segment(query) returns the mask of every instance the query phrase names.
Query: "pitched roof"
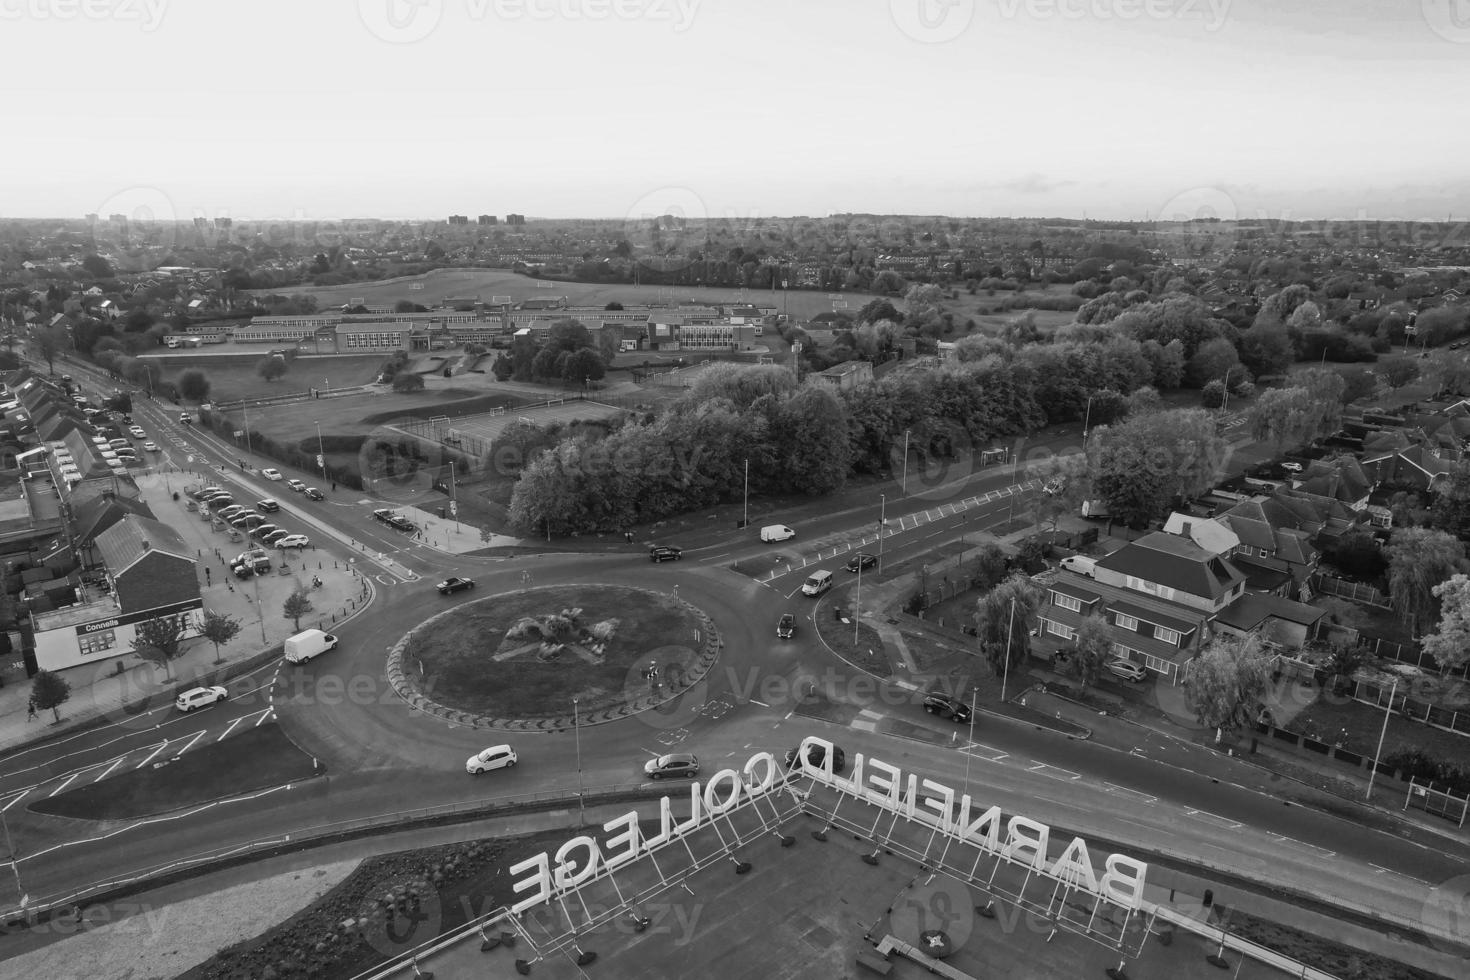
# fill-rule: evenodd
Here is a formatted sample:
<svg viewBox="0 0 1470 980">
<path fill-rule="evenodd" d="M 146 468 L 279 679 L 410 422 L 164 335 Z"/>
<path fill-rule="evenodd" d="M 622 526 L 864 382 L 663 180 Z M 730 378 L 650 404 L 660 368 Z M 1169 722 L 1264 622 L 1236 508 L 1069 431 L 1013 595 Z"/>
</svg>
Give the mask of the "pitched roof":
<svg viewBox="0 0 1470 980">
<path fill-rule="evenodd" d="M 1281 596 L 1247 593 L 1222 610 L 1216 619 L 1222 624 L 1243 631 L 1250 631 L 1258 628 L 1268 619 L 1272 617 L 1311 627 L 1326 614 L 1325 610 Z"/>
<path fill-rule="evenodd" d="M 96 497 L 83 503 L 76 511 L 76 528 L 79 540 L 85 543 L 95 539 L 97 535 L 114 525 L 129 514 L 150 519 L 154 516 L 146 502 L 140 499 L 109 495 Z"/>
<path fill-rule="evenodd" d="M 1164 526 L 1165 533 L 1186 537 L 1205 550 L 1213 554 L 1227 554 L 1240 544 L 1237 534 L 1224 524 L 1214 519 L 1201 518 L 1194 515 L 1176 512 L 1171 514 Z"/>
<path fill-rule="evenodd" d="M 192 562 L 194 557 L 187 554 L 189 549 L 177 532 L 158 521 L 130 515 L 100 533 L 96 539 L 96 546 L 108 571 L 116 578 L 144 557 L 152 553 L 159 553 Z"/>
<path fill-rule="evenodd" d="M 1098 567 L 1164 585 L 1191 595 L 1216 599 L 1226 594 L 1245 578 L 1225 559 L 1209 553 L 1188 539 L 1162 532 L 1154 532 L 1126 545 L 1098 562 Z"/>
<path fill-rule="evenodd" d="M 1367 496 L 1371 488 L 1371 482 L 1358 461 L 1350 457 L 1338 457 L 1330 461 L 1318 460 L 1311 463 L 1303 475 L 1298 489 L 1345 502 L 1356 502 Z"/>
</svg>

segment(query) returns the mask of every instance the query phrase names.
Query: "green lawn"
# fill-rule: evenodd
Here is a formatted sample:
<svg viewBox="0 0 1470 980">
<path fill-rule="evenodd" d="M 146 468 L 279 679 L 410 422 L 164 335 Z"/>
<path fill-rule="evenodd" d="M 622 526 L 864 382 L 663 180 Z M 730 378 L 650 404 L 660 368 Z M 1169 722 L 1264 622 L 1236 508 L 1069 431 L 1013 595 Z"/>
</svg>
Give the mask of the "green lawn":
<svg viewBox="0 0 1470 980">
<path fill-rule="evenodd" d="M 96 821 L 140 818 L 200 805 L 211 801 L 306 779 L 317 774 L 312 757 L 302 752 L 283 733 L 277 723 L 260 726 L 187 752 L 173 762 L 165 752 L 153 761 L 167 763 L 138 770 L 123 769 L 116 775 L 33 803 L 29 809 L 41 813 Z"/>
<path fill-rule="evenodd" d="M 1328 691 L 1304 709 L 1288 724 L 1291 730 L 1331 744 L 1341 739 L 1346 750 L 1370 757 L 1375 753 L 1384 721 L 1384 712 L 1362 703 L 1333 695 Z M 1397 752 L 1417 749 L 1434 758 L 1448 762 L 1459 762 L 1470 755 L 1470 738 L 1406 720 L 1398 715 L 1392 715 L 1383 739 L 1382 755 L 1387 757 Z"/>
<path fill-rule="evenodd" d="M 211 400 L 228 401 L 246 398 L 260 398 L 325 387 L 336 388 L 364 384 L 374 380 L 385 356 L 300 355 L 292 361 L 287 373 L 276 381 L 269 382 L 259 377 L 255 368 L 267 351 L 263 350 L 251 354 L 205 356 L 185 354 L 165 355 L 149 359 L 160 362 L 165 381 L 176 381 L 179 374 L 188 369 L 202 369 L 211 381 Z"/>
<path fill-rule="evenodd" d="M 585 711 L 594 711 L 624 703 L 649 692 L 639 670 L 651 658 L 657 661 L 666 680 L 673 665 L 690 663 L 699 649 L 693 637 L 699 621 L 669 596 L 618 587 L 555 587 L 468 603 L 453 615 L 430 624 L 412 638 L 407 655 L 424 664 L 428 695 L 444 706 L 487 716 L 509 718 L 570 714 L 574 697 Z M 535 644 L 535 639 L 508 640 L 505 633 L 523 617 L 556 614 L 571 607 L 583 610 L 577 621 L 583 628 L 612 619 L 619 624 L 604 651 L 604 662 L 593 664 L 567 648 L 551 661 L 540 660 L 534 647 L 509 659 L 493 660 L 495 653 Z"/>
</svg>

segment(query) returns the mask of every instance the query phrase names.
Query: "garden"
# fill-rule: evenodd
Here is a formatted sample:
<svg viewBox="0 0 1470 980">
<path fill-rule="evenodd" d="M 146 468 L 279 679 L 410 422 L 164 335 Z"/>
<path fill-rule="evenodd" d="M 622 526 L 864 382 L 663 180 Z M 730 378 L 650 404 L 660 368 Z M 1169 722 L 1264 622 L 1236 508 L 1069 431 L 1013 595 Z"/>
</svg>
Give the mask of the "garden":
<svg viewBox="0 0 1470 980">
<path fill-rule="evenodd" d="M 468 603 L 446 616 L 429 621 L 412 636 L 405 653 L 416 670 L 421 663 L 424 693 L 442 706 L 489 717 L 516 718 L 571 714 L 575 698 L 582 713 L 608 709 L 645 695 L 653 688 L 642 672 L 650 662 L 657 663 L 660 684 L 674 685 L 697 656 L 700 619 L 673 596 L 639 589 L 599 586 L 568 586 L 527 590 Z"/>
</svg>

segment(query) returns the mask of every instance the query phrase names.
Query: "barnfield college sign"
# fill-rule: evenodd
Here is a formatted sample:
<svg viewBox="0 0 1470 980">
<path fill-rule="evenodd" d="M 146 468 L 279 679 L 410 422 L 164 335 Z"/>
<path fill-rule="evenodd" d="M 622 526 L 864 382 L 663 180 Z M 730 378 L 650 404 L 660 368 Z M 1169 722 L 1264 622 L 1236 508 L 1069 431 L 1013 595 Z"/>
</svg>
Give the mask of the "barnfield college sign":
<svg viewBox="0 0 1470 980">
<path fill-rule="evenodd" d="M 1123 855 L 1108 854 L 1099 875 L 1083 838 L 1073 837 L 1055 859 L 1050 858 L 1051 829 L 1045 824 L 1019 816 L 1004 817 L 998 806 L 981 807 L 967 794 L 957 795 L 955 789 L 857 753 L 850 776 L 838 776 L 829 769 L 834 747 L 826 740 L 809 736 L 798 754 L 803 774 L 839 792 L 937 830 L 948 837 L 1132 911 L 1141 907 L 1148 864 Z M 515 894 L 527 893 L 511 907 L 514 914 L 538 906 L 700 829 L 717 817 L 782 785 L 781 768 L 770 753 L 762 752 L 750 757 L 741 770 L 721 769 L 703 787 L 696 781 L 689 786 L 689 817 L 676 819 L 670 796 L 660 799 L 660 830 L 650 837 L 642 837 L 636 810 L 602 824 L 609 836 L 603 844 L 587 834 L 570 839 L 553 853 L 542 852 L 511 867 Z M 822 746 L 822 765 L 812 765 L 807 746 Z"/>
</svg>

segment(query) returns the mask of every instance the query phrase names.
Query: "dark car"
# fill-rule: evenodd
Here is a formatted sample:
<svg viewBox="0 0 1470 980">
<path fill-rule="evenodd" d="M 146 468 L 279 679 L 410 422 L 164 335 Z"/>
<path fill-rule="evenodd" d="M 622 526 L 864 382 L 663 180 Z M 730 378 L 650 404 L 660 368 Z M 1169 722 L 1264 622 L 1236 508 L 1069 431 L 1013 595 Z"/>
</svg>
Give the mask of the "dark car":
<svg viewBox="0 0 1470 980">
<path fill-rule="evenodd" d="M 314 487 L 308 487 L 304 492 L 305 497 L 313 501 L 321 501 L 326 498 L 322 491 Z"/>
<path fill-rule="evenodd" d="M 440 594 L 447 595 L 461 591 L 471 590 L 476 586 L 472 579 L 457 577 L 451 577 L 437 583 L 436 588 Z"/>
<path fill-rule="evenodd" d="M 866 570 L 875 566 L 878 560 L 876 556 L 868 553 L 860 552 L 849 559 L 845 567 L 849 572 L 856 572 L 860 570 Z"/>
<path fill-rule="evenodd" d="M 697 757 L 691 754 L 677 753 L 660 756 L 645 763 L 643 771 L 650 779 L 675 778 L 690 778 L 698 774 L 699 768 Z"/>
<path fill-rule="evenodd" d="M 813 744 L 808 748 L 807 759 L 813 766 L 822 767 L 825 756 L 825 749 L 822 745 Z M 841 773 L 845 768 L 845 751 L 839 746 L 834 746 L 832 772 Z M 785 754 L 785 763 L 788 768 L 796 768 L 798 761 L 799 746 L 788 750 Z"/>
<path fill-rule="evenodd" d="M 280 529 L 277 525 L 267 523 L 259 525 L 252 530 L 252 535 L 260 539 L 264 539 L 268 535 Z"/>
<path fill-rule="evenodd" d="M 274 513 L 280 511 L 280 506 L 278 502 L 271 498 L 267 498 L 260 501 L 255 505 L 257 509 L 263 513 Z"/>
<path fill-rule="evenodd" d="M 794 614 L 787 613 L 782 615 L 778 622 L 777 631 L 778 638 L 783 639 L 789 639 L 793 637 L 796 629 Z"/>
<path fill-rule="evenodd" d="M 669 560 L 681 561 L 682 553 L 682 549 L 671 546 L 654 546 L 650 548 L 649 557 L 652 562 L 661 562 Z"/>
<path fill-rule="evenodd" d="M 415 531 L 415 524 L 387 509 L 374 510 L 374 518 L 387 525 L 401 531 Z"/>
<path fill-rule="evenodd" d="M 950 719 L 958 723 L 965 724 L 971 722 L 971 710 L 969 705 L 964 702 L 943 694 L 933 693 L 924 697 L 923 706 L 926 712 Z"/>
</svg>

